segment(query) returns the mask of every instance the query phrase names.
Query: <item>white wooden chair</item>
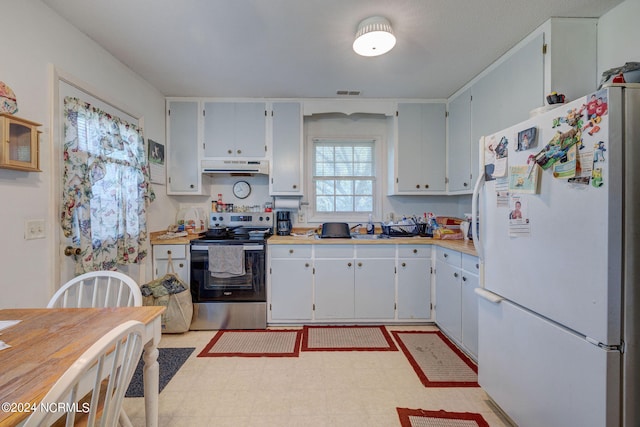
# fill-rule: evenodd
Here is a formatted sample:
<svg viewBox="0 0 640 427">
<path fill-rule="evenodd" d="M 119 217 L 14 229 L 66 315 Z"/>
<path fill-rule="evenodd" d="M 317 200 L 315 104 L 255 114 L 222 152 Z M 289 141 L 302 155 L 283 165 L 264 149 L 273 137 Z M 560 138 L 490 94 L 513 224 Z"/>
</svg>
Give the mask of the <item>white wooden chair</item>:
<svg viewBox="0 0 640 427">
<path fill-rule="evenodd" d="M 79 308 L 102 307 L 142 306 L 142 295 L 139 287 L 135 280 L 125 274 L 114 271 L 96 271 L 82 274 L 65 283 L 52 297 L 46 308 Z M 120 416 L 120 424 L 126 427 L 132 427 L 131 422 L 123 409 Z"/>
<path fill-rule="evenodd" d="M 72 279 L 61 287 L 53 296 L 46 307 L 51 308 L 72 308 L 105 307 L 142 306 L 142 297 L 140 289 L 136 281 L 123 273 L 112 271 L 98 271 L 85 273 Z"/>
<path fill-rule="evenodd" d="M 40 407 L 70 408 L 77 407 L 76 411 L 63 412 L 57 409 L 53 411 L 39 410 L 33 412 L 25 422 L 24 427 L 48 426 L 55 422 L 57 424 L 66 421 L 65 425 L 69 427 L 78 424 L 93 426 L 109 427 L 116 426 L 122 406 L 124 396 L 141 355 L 143 346 L 144 325 L 140 322 L 131 320 L 117 326 L 86 350 L 58 380 L 44 397 Z"/>
</svg>

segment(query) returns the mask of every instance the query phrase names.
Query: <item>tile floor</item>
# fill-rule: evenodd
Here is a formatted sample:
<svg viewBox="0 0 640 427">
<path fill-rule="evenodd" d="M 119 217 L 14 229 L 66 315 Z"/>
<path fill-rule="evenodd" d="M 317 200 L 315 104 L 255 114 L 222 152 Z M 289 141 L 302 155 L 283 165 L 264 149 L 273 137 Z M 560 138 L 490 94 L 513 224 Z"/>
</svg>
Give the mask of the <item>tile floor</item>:
<svg viewBox="0 0 640 427">
<path fill-rule="evenodd" d="M 494 408 L 482 388 L 424 388 L 402 351 L 390 352 L 301 352 L 298 358 L 276 357 L 247 358 L 233 357 L 198 358 L 197 354 L 215 336 L 216 331 L 191 331 L 181 335 L 163 335 L 160 347 L 196 347 L 195 351 L 160 394 L 159 425 L 163 427 L 174 426 L 234 426 L 268 426 L 281 427 L 292 426 L 315 427 L 400 426 L 396 407 L 418 409 L 481 413 L 491 427 L 511 426 Z M 134 426 L 144 426 L 144 398 L 125 398 L 124 407 Z M 387 326 L 388 330 L 434 330 L 434 326 Z"/>
</svg>

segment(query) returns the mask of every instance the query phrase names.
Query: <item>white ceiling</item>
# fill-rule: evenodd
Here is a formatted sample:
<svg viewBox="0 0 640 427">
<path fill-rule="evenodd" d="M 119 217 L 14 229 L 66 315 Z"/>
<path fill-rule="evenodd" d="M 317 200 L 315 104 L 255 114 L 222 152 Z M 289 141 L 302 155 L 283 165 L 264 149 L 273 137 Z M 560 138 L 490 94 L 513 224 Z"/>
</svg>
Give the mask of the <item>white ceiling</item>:
<svg viewBox="0 0 640 427">
<path fill-rule="evenodd" d="M 599 17 L 622 0 L 133 0 L 41 0 L 167 96 L 238 97 L 336 97 L 336 90 L 359 90 L 364 98 L 447 98 L 509 49 L 550 17 Z M 358 22 L 372 15 L 382 15 L 390 20 L 397 39 L 396 47 L 386 55 L 371 58 L 359 57 L 351 48 Z"/>
</svg>

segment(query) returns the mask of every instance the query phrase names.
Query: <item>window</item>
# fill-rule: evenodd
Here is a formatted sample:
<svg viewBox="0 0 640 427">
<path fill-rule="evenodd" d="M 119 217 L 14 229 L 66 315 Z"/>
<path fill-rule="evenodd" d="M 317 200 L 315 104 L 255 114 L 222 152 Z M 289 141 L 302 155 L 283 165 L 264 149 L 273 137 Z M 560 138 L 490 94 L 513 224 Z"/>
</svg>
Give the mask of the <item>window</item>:
<svg viewBox="0 0 640 427">
<path fill-rule="evenodd" d="M 375 140 L 339 140 L 313 139 L 312 147 L 313 189 L 313 198 L 316 215 L 337 213 L 357 218 L 374 212 L 375 200 Z"/>
<path fill-rule="evenodd" d="M 62 225 L 65 235 L 72 238 L 74 245 L 80 248 L 81 254 L 76 257 L 76 273 L 98 270 L 115 270 L 118 264 L 139 263 L 146 255 L 146 206 L 155 197 L 149 185 L 148 165 L 141 129 L 75 98 L 67 96 L 64 100 L 65 137 L 64 145 Z"/>
</svg>

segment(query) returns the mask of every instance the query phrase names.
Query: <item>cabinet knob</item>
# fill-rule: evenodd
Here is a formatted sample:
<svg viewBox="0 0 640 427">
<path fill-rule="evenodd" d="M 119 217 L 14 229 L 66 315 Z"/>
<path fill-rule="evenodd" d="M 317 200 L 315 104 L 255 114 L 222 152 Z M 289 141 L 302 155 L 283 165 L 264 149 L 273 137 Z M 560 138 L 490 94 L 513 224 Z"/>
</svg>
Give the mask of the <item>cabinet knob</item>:
<svg viewBox="0 0 640 427">
<path fill-rule="evenodd" d="M 418 184 L 416 184 L 416 188 L 419 189 L 420 187 L 420 185 Z"/>
<path fill-rule="evenodd" d="M 293 187 L 293 189 L 297 189 L 297 185 L 294 184 Z"/>
<path fill-rule="evenodd" d="M 443 256 L 445 257 L 443 258 L 446 258 L 448 257 L 448 254 L 446 253 L 445 252 Z"/>
<path fill-rule="evenodd" d="M 237 154 L 241 154 L 243 152 L 241 150 L 237 150 Z"/>
<path fill-rule="evenodd" d="M 309 263 L 305 263 L 305 267 L 309 267 Z"/>
<path fill-rule="evenodd" d="M 233 151 L 229 149 L 228 152 L 228 154 L 232 154 Z"/>
<path fill-rule="evenodd" d="M 413 249 L 413 253 L 416 254 L 418 252 L 417 249 Z"/>
<path fill-rule="evenodd" d="M 402 267 L 406 267 L 406 263 L 404 262 L 400 265 L 402 265 Z"/>
<path fill-rule="evenodd" d="M 479 269 L 479 265 L 477 262 L 475 265 L 476 269 Z"/>
<path fill-rule="evenodd" d="M 351 267 L 352 265 L 352 264 L 350 261 L 348 264 L 348 267 Z"/>
<path fill-rule="evenodd" d="M 170 255 L 172 254 L 172 251 L 171 250 L 167 250 L 167 254 Z"/>
<path fill-rule="evenodd" d="M 292 250 L 291 248 L 289 251 L 290 254 L 293 254 L 294 252 L 293 248 Z"/>
<path fill-rule="evenodd" d="M 362 262 L 358 262 L 358 267 L 361 267 L 362 266 Z"/>
<path fill-rule="evenodd" d="M 182 264 L 181 262 L 179 265 L 180 268 L 183 268 L 184 266 L 183 262 Z"/>
<path fill-rule="evenodd" d="M 467 181 L 466 183 L 465 181 L 463 184 L 464 187 L 467 187 L 468 185 Z"/>
<path fill-rule="evenodd" d="M 430 185 L 426 184 L 425 183 L 424 188 L 429 188 L 429 186 Z"/>
<path fill-rule="evenodd" d="M 192 184 L 191 183 L 190 188 L 195 188 L 195 186 L 196 185 Z"/>
<path fill-rule="evenodd" d="M 459 276 L 458 273 L 454 273 L 454 277 L 458 278 L 457 277 Z"/>
</svg>

